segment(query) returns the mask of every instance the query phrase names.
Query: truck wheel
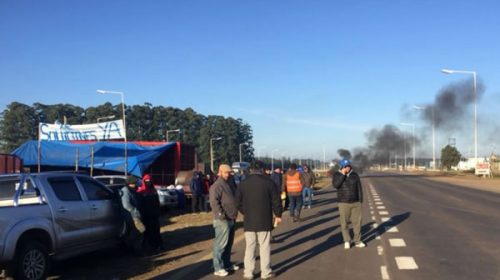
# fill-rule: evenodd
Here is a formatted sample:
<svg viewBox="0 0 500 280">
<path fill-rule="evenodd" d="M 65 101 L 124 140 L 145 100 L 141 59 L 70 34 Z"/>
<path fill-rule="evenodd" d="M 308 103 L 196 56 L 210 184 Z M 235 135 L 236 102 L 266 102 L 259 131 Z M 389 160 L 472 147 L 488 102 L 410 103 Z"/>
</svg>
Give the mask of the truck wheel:
<svg viewBox="0 0 500 280">
<path fill-rule="evenodd" d="M 49 271 L 50 265 L 50 261 L 47 248 L 38 242 L 32 241 L 28 241 L 20 246 L 20 248 L 16 255 L 16 260 L 15 258 L 16 266 L 16 279 L 27 279 L 32 280 L 45 279 Z"/>
</svg>

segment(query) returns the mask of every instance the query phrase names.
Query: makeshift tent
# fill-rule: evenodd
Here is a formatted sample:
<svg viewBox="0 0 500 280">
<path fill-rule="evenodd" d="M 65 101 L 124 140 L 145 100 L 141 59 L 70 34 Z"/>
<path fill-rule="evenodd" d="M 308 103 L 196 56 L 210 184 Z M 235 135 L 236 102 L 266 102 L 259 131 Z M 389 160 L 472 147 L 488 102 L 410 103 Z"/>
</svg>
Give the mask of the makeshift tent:
<svg viewBox="0 0 500 280">
<path fill-rule="evenodd" d="M 118 172 L 124 172 L 124 154 L 125 142 L 97 142 L 79 143 L 52 141 L 40 141 L 40 165 L 45 166 L 66 168 L 76 166 L 90 169 L 92 164 L 92 147 L 93 149 L 93 168 Z M 143 146 L 130 142 L 127 145 L 127 155 L 128 173 L 136 176 L 141 177 L 154 161 L 167 151 L 176 147 L 176 142 L 171 142 L 157 146 Z M 11 153 L 23 159 L 25 166 L 38 166 L 38 141 L 34 140 L 25 143 Z"/>
</svg>

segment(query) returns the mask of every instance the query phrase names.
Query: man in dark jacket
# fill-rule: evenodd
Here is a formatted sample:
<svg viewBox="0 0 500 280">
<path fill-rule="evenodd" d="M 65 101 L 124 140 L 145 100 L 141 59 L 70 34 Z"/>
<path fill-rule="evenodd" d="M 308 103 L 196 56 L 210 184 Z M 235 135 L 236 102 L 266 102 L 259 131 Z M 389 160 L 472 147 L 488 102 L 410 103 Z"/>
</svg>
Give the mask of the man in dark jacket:
<svg viewBox="0 0 500 280">
<path fill-rule="evenodd" d="M 362 207 L 363 195 L 361 181 L 359 175 L 353 171 L 350 161 L 346 159 L 340 160 L 340 170 L 335 173 L 333 177 L 333 185 L 337 190 L 337 195 L 339 208 L 341 229 L 344 242 L 344 248 L 348 250 L 351 246 L 351 240 L 348 227 L 348 223 L 350 220 L 353 226 L 355 247 L 362 248 L 366 246 L 361 240 L 361 233 Z"/>
<path fill-rule="evenodd" d="M 270 249 L 271 231 L 273 228 L 273 212 L 275 217 L 275 225 L 281 222 L 281 218 L 282 210 L 280 198 L 274 182 L 265 175 L 262 174 L 262 170 L 257 167 L 251 168 L 251 173 L 239 186 L 236 195 L 236 200 L 238 209 L 244 216 L 244 226 L 246 246 L 244 261 L 244 279 L 253 279 L 253 274 L 255 267 L 255 248 L 257 244 L 259 245 L 260 255 L 261 279 L 268 279 L 274 276 L 272 272 L 270 258 L 271 251 Z"/>
<path fill-rule="evenodd" d="M 235 200 L 235 194 L 236 190 L 227 183 L 230 178 L 231 167 L 226 164 L 219 165 L 219 176 L 215 183 L 209 188 L 209 196 L 210 204 L 214 218 L 213 225 L 215 232 L 215 237 L 213 247 L 213 258 L 214 276 L 226 277 L 229 274 L 227 270 L 238 270 L 239 266 L 231 264 L 230 259 L 232 246 L 234 241 L 235 227 L 235 222 L 238 212 Z"/>
<path fill-rule="evenodd" d="M 203 179 L 200 172 L 196 171 L 193 171 L 193 175 L 191 180 L 190 183 L 190 189 L 192 197 L 191 196 L 192 202 L 192 213 L 197 213 L 198 211 L 200 212 L 205 210 L 204 204 L 203 189 Z"/>
</svg>

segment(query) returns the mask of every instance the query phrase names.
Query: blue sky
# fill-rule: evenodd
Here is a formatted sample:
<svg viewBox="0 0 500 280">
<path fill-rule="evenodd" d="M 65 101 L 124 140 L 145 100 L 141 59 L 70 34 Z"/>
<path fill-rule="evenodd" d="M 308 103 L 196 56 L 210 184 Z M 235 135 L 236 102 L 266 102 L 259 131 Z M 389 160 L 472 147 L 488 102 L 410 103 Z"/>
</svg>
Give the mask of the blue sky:
<svg viewBox="0 0 500 280">
<path fill-rule="evenodd" d="M 327 158 L 336 157 L 338 148 L 349 149 L 366 146 L 366 131 L 389 124 L 397 125 L 401 122 L 415 122 L 417 135 L 424 139 L 418 155 L 429 156 L 428 125 L 418 119 L 418 112 L 404 112 L 414 104 L 431 104 L 442 87 L 471 77 L 464 75 L 443 75 L 439 69 L 446 68 L 476 71 L 487 89 L 478 103 L 480 154 L 489 154 L 500 142 L 491 137 L 492 129 L 486 127 L 499 125 L 500 77 L 498 70 L 500 59 L 500 3 L 496 1 L 309 1 L 279 0 L 257 1 L 211 0 L 189 1 L 48 1 L 2 0 L 0 4 L 0 110 L 13 101 L 31 104 L 38 102 L 47 104 L 68 103 L 85 107 L 98 105 L 105 102 L 120 103 L 118 96 L 96 94 L 96 89 L 124 91 L 127 105 L 150 103 L 157 105 L 191 108 L 205 115 L 213 114 L 241 118 L 252 126 L 254 133 L 254 147 L 262 156 L 276 149 L 280 155 L 323 157 L 324 146 Z M 462 153 L 468 154 L 472 146 L 472 119 L 459 131 L 436 131 L 438 147 L 444 146 L 450 137 L 457 138 L 457 146 Z"/>
</svg>

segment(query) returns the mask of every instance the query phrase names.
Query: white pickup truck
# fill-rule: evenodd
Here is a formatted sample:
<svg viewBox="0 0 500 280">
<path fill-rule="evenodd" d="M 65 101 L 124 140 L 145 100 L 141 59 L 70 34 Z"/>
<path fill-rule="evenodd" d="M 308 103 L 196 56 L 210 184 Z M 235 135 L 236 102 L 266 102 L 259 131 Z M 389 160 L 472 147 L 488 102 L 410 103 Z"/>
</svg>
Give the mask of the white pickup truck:
<svg viewBox="0 0 500 280">
<path fill-rule="evenodd" d="M 119 195 L 91 177 L 80 174 L 50 172 L 48 173 L 0 175 L 0 269 L 8 276 L 13 276 L 17 279 L 45 279 L 50 269 L 51 260 L 58 260 L 105 248 L 119 243 L 124 224 Z"/>
</svg>

